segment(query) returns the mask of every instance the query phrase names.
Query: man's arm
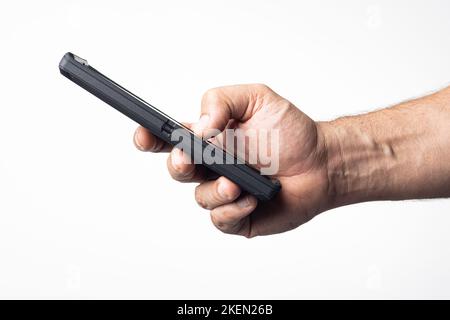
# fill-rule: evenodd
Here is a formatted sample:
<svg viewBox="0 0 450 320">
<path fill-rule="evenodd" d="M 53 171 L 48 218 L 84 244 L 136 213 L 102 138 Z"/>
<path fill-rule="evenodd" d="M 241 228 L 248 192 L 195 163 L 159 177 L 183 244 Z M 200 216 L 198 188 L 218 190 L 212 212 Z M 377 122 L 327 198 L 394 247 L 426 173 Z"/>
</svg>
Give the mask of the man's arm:
<svg viewBox="0 0 450 320">
<path fill-rule="evenodd" d="M 329 193 L 332 207 L 372 200 L 395 200 L 421 198 L 450 197 L 450 86 L 439 92 L 386 109 L 362 115 L 340 118 L 330 122 L 318 123 L 320 130 L 323 134 L 328 156 Z"/>
<path fill-rule="evenodd" d="M 267 202 L 259 202 L 252 196 L 241 192 L 238 186 L 224 177 L 212 181 L 206 177 L 203 169 L 183 160 L 185 155 L 177 149 L 173 149 L 168 159 L 168 169 L 172 177 L 179 181 L 199 182 L 195 192 L 195 200 L 204 208 L 210 210 L 212 222 L 223 232 L 251 237 L 282 232 L 292 229 L 308 221 L 316 215 L 328 209 L 353 203 L 375 200 L 426 198 L 450 196 L 450 87 L 429 96 L 403 103 L 397 106 L 363 115 L 342 118 L 328 122 L 315 122 L 291 103 L 278 95 L 266 86 L 257 84 L 221 87 L 209 90 L 202 100 L 201 120 L 191 127 L 197 132 L 207 132 L 209 128 L 223 130 L 232 119 L 236 128 L 244 130 L 279 130 L 279 169 L 275 177 L 281 181 L 282 189 L 274 200 Z M 140 150 L 158 151 L 166 149 L 160 141 L 143 128 L 138 128 L 135 137 L 135 141 Z"/>
</svg>

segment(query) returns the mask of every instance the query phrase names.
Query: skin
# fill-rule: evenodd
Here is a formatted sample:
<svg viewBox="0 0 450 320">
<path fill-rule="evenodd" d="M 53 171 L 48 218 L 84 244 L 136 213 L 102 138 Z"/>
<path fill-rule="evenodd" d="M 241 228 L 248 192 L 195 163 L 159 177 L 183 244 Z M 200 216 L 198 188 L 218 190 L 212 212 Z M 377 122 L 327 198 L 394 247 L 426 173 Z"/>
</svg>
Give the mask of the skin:
<svg viewBox="0 0 450 320">
<path fill-rule="evenodd" d="M 242 193 L 238 186 L 223 176 L 213 180 L 208 179 L 203 167 L 188 163 L 186 155 L 176 148 L 172 149 L 143 127 L 136 128 L 134 142 L 139 151 L 170 152 L 167 163 L 169 173 L 177 181 L 199 183 L 195 190 L 195 199 L 200 206 L 210 211 L 212 223 L 220 230 L 226 233 L 251 237 L 278 233 L 294 229 L 320 213 L 336 207 L 366 201 L 450 197 L 450 87 L 430 95 L 389 108 L 366 114 L 341 118 L 328 122 L 315 122 L 287 100 L 278 95 L 265 85 L 255 84 L 221 87 L 208 90 L 202 98 L 200 120 L 194 124 L 188 124 L 198 135 L 205 136 L 213 129 L 222 130 L 230 126 L 244 130 L 253 128 L 270 130 L 278 128 L 280 145 L 279 170 L 275 176 L 282 184 L 281 192 L 272 201 L 259 203 L 255 197 Z"/>
</svg>

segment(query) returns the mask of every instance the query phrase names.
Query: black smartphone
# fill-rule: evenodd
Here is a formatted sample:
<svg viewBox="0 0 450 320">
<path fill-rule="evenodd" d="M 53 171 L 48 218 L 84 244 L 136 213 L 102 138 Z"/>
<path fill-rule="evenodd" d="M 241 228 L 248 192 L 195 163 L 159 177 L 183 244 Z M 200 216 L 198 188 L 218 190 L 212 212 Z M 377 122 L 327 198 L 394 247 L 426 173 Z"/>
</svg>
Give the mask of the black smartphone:
<svg viewBox="0 0 450 320">
<path fill-rule="evenodd" d="M 279 191 L 281 186 L 278 180 L 268 178 L 260 174 L 260 172 L 216 145 L 195 135 L 192 131 L 119 85 L 105 76 L 89 65 L 86 60 L 68 52 L 63 57 L 59 65 L 60 72 L 66 77 L 147 129 L 162 140 L 176 147 L 183 146 L 182 150 L 188 153 L 195 163 L 199 163 L 219 175 L 226 177 L 238 185 L 246 192 L 255 196 L 260 200 L 271 200 Z M 210 154 L 213 160 L 222 159 L 221 161 L 204 160 L 205 154 Z"/>
</svg>

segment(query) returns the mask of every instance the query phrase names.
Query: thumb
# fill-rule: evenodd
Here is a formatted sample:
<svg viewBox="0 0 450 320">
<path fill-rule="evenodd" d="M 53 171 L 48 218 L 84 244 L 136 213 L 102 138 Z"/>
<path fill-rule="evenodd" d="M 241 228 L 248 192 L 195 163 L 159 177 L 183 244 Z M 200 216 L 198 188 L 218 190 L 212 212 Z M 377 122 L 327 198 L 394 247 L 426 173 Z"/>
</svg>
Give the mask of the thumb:
<svg viewBox="0 0 450 320">
<path fill-rule="evenodd" d="M 201 115 L 200 119 L 193 127 L 194 132 L 200 136 L 212 136 L 214 131 L 217 133 L 224 130 L 231 119 L 243 122 L 251 118 L 263 96 L 271 90 L 267 86 L 258 84 L 251 85 L 238 85 L 221 87 L 208 90 L 203 96 L 201 106 Z"/>
</svg>

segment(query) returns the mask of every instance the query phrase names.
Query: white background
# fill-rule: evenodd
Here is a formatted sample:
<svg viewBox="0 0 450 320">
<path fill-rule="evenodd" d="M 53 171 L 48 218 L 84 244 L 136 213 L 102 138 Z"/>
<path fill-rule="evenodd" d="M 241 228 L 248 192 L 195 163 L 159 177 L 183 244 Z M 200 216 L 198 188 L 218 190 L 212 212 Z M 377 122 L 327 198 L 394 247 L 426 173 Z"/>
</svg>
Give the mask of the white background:
<svg viewBox="0 0 450 320">
<path fill-rule="evenodd" d="M 67 50 L 87 59 L 92 65 L 175 118 L 184 121 L 196 121 L 201 95 L 208 88 L 227 84 L 263 82 L 290 100 L 317 121 L 383 107 L 442 88 L 450 80 L 450 1 L 223 1 L 4 1 L 0 6 L 0 85 L 0 298 L 450 298 L 450 200 L 367 203 L 341 208 L 322 214 L 304 226 L 284 234 L 250 240 L 220 233 L 210 223 L 209 214 L 196 206 L 193 196 L 194 185 L 179 184 L 171 180 L 165 168 L 166 156 L 140 153 L 132 145 L 135 124 L 60 75 L 58 69 L 59 60 Z"/>
</svg>

